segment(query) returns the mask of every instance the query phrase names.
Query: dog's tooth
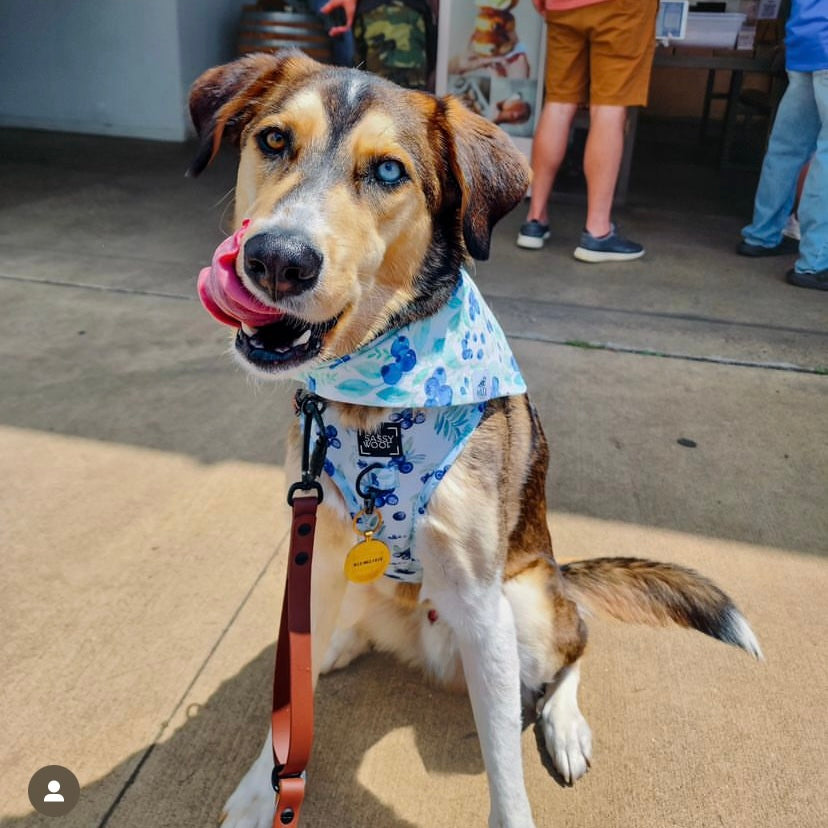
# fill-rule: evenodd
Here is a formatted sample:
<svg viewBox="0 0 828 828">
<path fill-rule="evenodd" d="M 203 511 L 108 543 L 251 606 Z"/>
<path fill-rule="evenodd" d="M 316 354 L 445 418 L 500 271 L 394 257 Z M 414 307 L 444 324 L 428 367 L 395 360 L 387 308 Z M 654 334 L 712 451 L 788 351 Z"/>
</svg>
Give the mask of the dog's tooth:
<svg viewBox="0 0 828 828">
<path fill-rule="evenodd" d="M 297 347 L 308 343 L 311 337 L 311 332 L 309 328 L 306 331 L 292 342 L 292 347 Z"/>
<path fill-rule="evenodd" d="M 256 334 L 258 329 L 250 326 L 245 323 L 241 323 L 241 327 L 243 332 L 248 336 L 252 337 Z"/>
</svg>

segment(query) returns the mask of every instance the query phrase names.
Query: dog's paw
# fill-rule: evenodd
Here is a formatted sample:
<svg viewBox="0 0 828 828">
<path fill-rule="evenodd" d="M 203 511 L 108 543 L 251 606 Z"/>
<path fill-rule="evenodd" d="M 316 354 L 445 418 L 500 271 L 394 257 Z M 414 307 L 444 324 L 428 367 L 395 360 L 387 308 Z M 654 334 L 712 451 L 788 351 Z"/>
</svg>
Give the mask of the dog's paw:
<svg viewBox="0 0 828 828">
<path fill-rule="evenodd" d="M 331 641 L 320 668 L 320 673 L 325 674 L 346 667 L 356 658 L 370 649 L 370 642 L 359 631 L 352 627 L 347 629 L 339 629 L 334 632 Z"/>
<path fill-rule="evenodd" d="M 272 828 L 275 812 L 275 798 L 273 790 L 268 784 L 264 790 L 255 790 L 245 785 L 247 776 L 242 782 L 226 803 L 221 817 L 219 821 L 221 828 Z"/>
<path fill-rule="evenodd" d="M 493 813 L 489 815 L 488 828 L 535 828 L 535 824 L 527 803 L 526 813 L 516 814 L 511 813 L 507 816 L 500 817 Z"/>
<path fill-rule="evenodd" d="M 567 784 L 572 784 L 586 773 L 590 765 L 592 756 L 592 737 L 590 728 L 577 706 L 557 703 L 554 696 L 544 702 L 540 710 L 540 722 L 547 750 L 556 770 Z"/>
<path fill-rule="evenodd" d="M 269 733 L 263 749 L 225 804 L 219 823 L 222 828 L 272 828 L 275 812 L 275 797 L 271 782 L 271 773 L 273 765 L 272 744 Z"/>
</svg>

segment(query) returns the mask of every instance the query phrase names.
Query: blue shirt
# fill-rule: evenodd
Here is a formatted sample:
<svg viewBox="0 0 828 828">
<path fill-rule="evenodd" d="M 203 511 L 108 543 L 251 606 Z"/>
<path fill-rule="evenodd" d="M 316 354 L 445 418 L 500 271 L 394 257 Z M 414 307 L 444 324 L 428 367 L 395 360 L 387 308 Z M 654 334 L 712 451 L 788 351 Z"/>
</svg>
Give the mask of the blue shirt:
<svg viewBox="0 0 828 828">
<path fill-rule="evenodd" d="M 786 27 L 786 69 L 795 71 L 810 72 L 828 69 L 828 0 L 792 0 L 791 12 Z"/>
</svg>

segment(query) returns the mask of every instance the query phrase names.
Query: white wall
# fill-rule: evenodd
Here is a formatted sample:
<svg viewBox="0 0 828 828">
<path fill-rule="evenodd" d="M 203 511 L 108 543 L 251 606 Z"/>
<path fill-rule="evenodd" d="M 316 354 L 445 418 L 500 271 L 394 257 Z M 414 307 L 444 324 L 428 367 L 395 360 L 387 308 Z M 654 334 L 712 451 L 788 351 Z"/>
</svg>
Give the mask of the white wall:
<svg viewBox="0 0 828 828">
<path fill-rule="evenodd" d="M 178 0 L 177 8 L 182 86 L 186 96 L 193 81 L 206 69 L 216 64 L 230 60 L 235 56 L 235 48 L 242 6 L 253 0 Z"/>
<path fill-rule="evenodd" d="M 191 81 L 206 67 L 231 58 L 241 0 L 0 0 L 0 126 L 30 127 L 168 140 L 185 140 L 190 130 L 185 98 Z"/>
</svg>

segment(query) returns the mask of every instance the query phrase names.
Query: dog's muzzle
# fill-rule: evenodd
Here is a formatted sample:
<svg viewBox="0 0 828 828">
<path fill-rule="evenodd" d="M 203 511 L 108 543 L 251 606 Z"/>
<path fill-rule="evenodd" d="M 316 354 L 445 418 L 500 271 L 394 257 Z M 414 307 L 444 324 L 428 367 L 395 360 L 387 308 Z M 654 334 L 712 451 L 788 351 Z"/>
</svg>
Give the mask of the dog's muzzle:
<svg viewBox="0 0 828 828">
<path fill-rule="evenodd" d="M 297 295 L 313 286 L 318 279 L 322 264 L 322 256 L 299 234 L 260 233 L 245 241 L 243 237 L 249 223 L 245 221 L 235 234 L 222 242 L 214 253 L 212 265 L 200 272 L 198 283 L 199 296 L 207 311 L 219 321 L 236 329 L 235 350 L 247 363 L 265 373 L 281 372 L 300 365 L 316 356 L 320 351 L 324 337 L 336 324 L 338 316 L 321 323 L 312 323 L 265 304 L 249 292 L 236 273 L 236 263 L 243 245 L 242 258 L 247 275 L 270 295 L 281 299 Z"/>
<path fill-rule="evenodd" d="M 312 288 L 318 280 L 323 262 L 322 256 L 306 238 L 296 233 L 264 232 L 251 237 L 244 242 L 244 270 L 249 279 L 275 301 L 300 294 Z"/>
</svg>

